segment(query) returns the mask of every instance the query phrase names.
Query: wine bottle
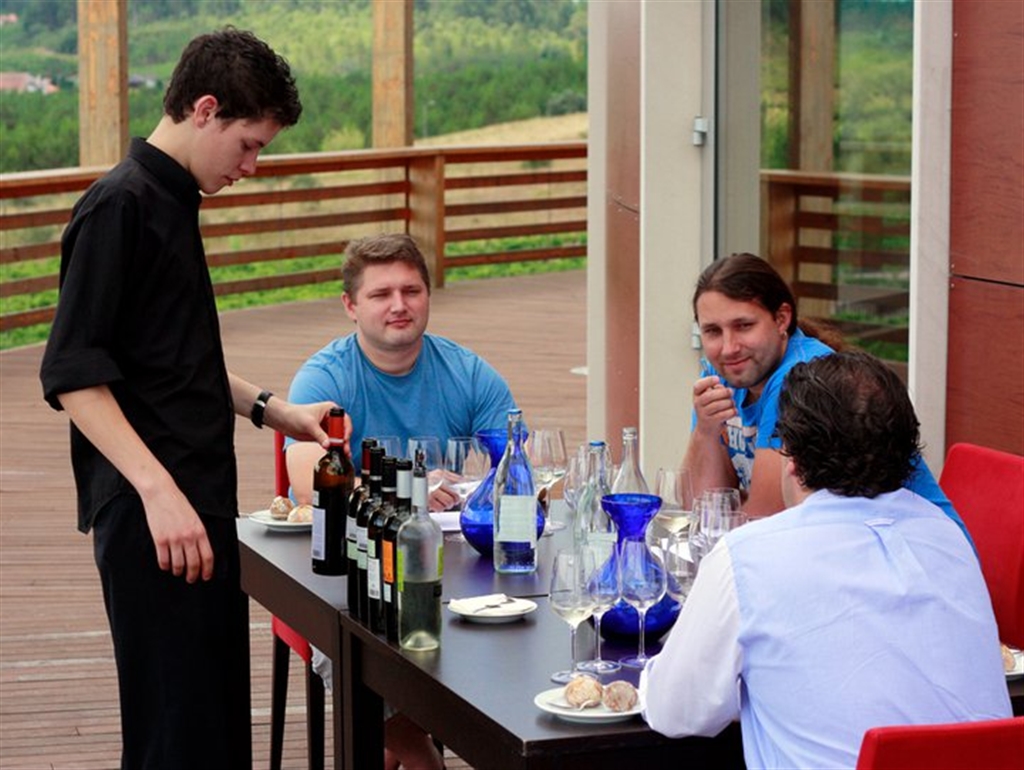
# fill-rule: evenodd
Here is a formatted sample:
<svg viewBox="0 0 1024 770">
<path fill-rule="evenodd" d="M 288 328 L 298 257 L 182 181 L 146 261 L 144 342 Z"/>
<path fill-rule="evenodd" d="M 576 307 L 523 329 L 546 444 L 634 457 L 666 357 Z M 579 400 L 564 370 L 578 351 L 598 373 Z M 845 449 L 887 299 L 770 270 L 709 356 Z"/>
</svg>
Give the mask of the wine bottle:
<svg viewBox="0 0 1024 770">
<path fill-rule="evenodd" d="M 611 493 L 649 493 L 649 488 L 640 468 L 638 456 L 638 432 L 636 427 L 623 427 L 622 432 L 622 439 L 623 447 L 621 464 L 612 486 Z"/>
<path fill-rule="evenodd" d="M 500 573 L 530 573 L 537 569 L 536 498 L 529 461 L 523 449 L 523 427 L 521 410 L 513 409 L 508 412 L 507 441 L 505 451 L 496 471 L 494 487 L 494 544 L 493 557 L 494 569 Z"/>
<path fill-rule="evenodd" d="M 370 450 L 378 444 L 374 438 L 364 438 L 361 443 L 361 465 L 362 469 L 360 486 L 355 488 L 349 498 L 346 525 L 346 549 L 348 582 L 347 587 L 347 603 L 351 614 L 357 617 L 359 592 L 358 577 L 358 552 L 357 519 L 359 509 L 369 496 L 370 454 Z"/>
<path fill-rule="evenodd" d="M 381 504 L 382 463 L 385 453 L 384 448 L 377 446 L 370 449 L 370 469 L 368 497 L 358 509 L 356 523 L 357 553 L 357 593 L 356 615 L 363 623 L 368 623 L 369 617 L 367 555 L 367 533 L 369 521 L 375 511 Z M 351 605 L 349 609 L 351 614 L 353 609 Z"/>
<path fill-rule="evenodd" d="M 397 591 L 399 642 L 402 648 L 417 651 L 427 651 L 439 648 L 441 632 L 441 607 L 443 556 L 443 539 L 441 527 L 430 517 L 428 508 L 426 471 L 422 464 L 417 464 L 413 470 L 412 500 L 413 514 L 398 530 L 396 543 L 398 555 Z"/>
<path fill-rule="evenodd" d="M 381 505 L 374 510 L 368 523 L 367 534 L 367 588 L 370 629 L 378 633 L 384 633 L 384 611 L 382 599 L 382 567 L 383 533 L 388 520 L 394 515 L 397 493 L 396 458 L 385 456 L 382 463 Z"/>
<path fill-rule="evenodd" d="M 345 411 L 334 407 L 329 413 L 328 424 L 330 447 L 314 467 L 312 496 L 313 514 L 311 544 L 312 571 L 318 574 L 331 575 L 346 574 L 345 543 L 346 503 L 354 485 L 354 469 L 344 449 Z"/>
<path fill-rule="evenodd" d="M 382 537 L 381 554 L 382 586 L 382 599 L 384 607 L 385 635 L 389 641 L 398 643 L 398 619 L 396 586 L 397 570 L 397 553 L 396 542 L 398 530 L 411 516 L 412 461 L 403 459 L 396 463 L 396 493 L 395 512 L 386 523 Z"/>
<path fill-rule="evenodd" d="M 578 549 L 593 539 L 609 539 L 615 537 L 614 523 L 601 507 L 601 498 L 610 493 L 607 475 L 607 447 L 604 441 L 595 440 L 588 443 L 586 475 L 584 484 L 579 494 L 574 525 L 574 544 Z"/>
</svg>

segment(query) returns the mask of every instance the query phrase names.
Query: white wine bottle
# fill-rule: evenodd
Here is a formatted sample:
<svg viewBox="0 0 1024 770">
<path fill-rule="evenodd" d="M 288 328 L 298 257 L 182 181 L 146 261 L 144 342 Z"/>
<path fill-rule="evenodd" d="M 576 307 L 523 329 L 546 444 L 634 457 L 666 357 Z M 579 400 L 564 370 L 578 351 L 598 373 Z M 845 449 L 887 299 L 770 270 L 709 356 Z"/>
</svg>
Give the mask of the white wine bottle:
<svg viewBox="0 0 1024 770">
<path fill-rule="evenodd" d="M 396 581 L 398 612 L 398 635 L 400 647 L 415 651 L 427 651 L 439 648 L 441 633 L 441 606 L 443 559 L 443 539 L 441 527 L 430 517 L 428 508 L 426 471 L 421 462 L 416 462 L 413 473 L 412 497 L 413 515 L 399 528 L 396 539 L 398 568 Z"/>
</svg>

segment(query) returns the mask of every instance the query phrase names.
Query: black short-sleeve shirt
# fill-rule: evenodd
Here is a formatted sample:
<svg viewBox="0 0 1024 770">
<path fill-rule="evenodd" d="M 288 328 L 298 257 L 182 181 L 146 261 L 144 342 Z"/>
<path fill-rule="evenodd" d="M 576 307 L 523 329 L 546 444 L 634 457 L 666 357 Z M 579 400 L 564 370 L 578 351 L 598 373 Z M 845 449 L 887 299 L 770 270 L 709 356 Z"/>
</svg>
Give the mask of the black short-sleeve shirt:
<svg viewBox="0 0 1024 770">
<path fill-rule="evenodd" d="M 200 191 L 193 177 L 178 162 L 140 138 L 132 141 L 127 157 L 96 183 L 78 200 L 63 236 L 58 307 L 41 366 L 41 378 L 46 401 L 59 410 L 57 395 L 99 385 L 108 385 L 130 423 L 200 514 L 224 517 L 237 516 L 237 474 L 233 445 L 234 415 L 215 302 L 199 228 Z M 88 531 L 98 510 L 116 495 L 133 492 L 131 485 L 73 424 L 70 451 L 78 492 L 80 530 Z"/>
</svg>

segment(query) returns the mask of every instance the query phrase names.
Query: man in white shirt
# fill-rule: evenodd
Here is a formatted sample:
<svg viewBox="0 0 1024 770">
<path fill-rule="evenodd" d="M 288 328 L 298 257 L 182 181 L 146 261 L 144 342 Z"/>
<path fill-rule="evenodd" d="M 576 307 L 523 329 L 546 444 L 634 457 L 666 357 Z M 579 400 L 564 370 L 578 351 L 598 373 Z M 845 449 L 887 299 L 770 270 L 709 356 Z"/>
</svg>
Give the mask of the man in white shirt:
<svg viewBox="0 0 1024 770">
<path fill-rule="evenodd" d="M 670 736 L 714 735 L 739 718 L 748 768 L 854 767 L 864 732 L 872 726 L 995 719 L 1011 716 L 992 606 L 975 554 L 957 527 L 939 508 L 903 486 L 919 450 L 919 425 L 904 386 L 890 369 L 866 353 L 842 352 L 793 366 L 781 394 L 777 431 L 782 440 L 782 489 L 787 510 L 730 532 L 702 561 L 695 584 L 661 653 L 649 663 L 640 680 L 644 715 L 653 729 Z"/>
</svg>

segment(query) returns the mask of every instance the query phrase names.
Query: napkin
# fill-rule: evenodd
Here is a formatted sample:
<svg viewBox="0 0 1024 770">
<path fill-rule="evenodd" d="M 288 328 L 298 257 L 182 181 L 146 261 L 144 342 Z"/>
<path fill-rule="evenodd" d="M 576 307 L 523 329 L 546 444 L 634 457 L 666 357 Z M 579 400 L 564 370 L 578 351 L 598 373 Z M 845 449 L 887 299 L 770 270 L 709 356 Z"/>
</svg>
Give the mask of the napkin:
<svg viewBox="0 0 1024 770">
<path fill-rule="evenodd" d="M 505 593 L 501 593 L 460 599 L 452 599 L 449 604 L 450 608 L 454 611 L 461 614 L 473 614 L 481 611 L 490 605 L 497 605 L 508 602 L 506 606 L 511 607 L 513 605 Z"/>
</svg>

